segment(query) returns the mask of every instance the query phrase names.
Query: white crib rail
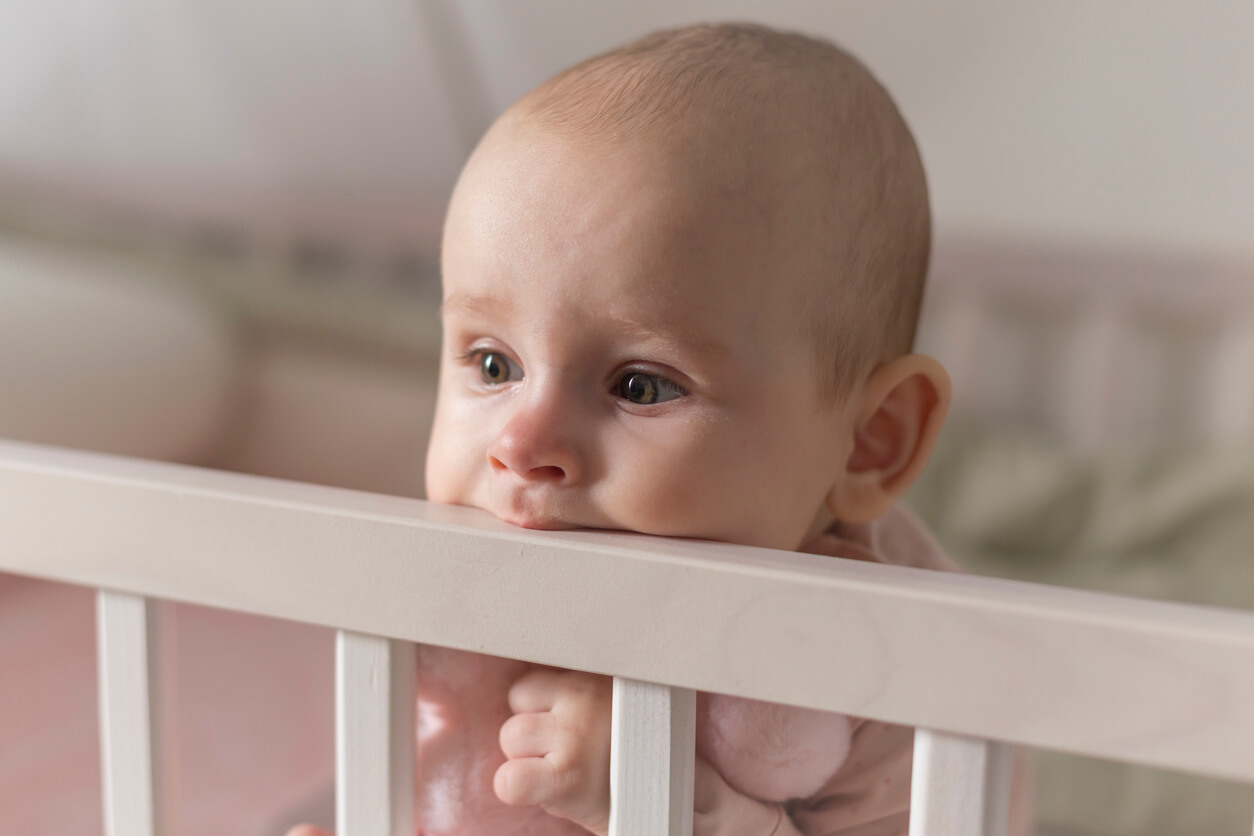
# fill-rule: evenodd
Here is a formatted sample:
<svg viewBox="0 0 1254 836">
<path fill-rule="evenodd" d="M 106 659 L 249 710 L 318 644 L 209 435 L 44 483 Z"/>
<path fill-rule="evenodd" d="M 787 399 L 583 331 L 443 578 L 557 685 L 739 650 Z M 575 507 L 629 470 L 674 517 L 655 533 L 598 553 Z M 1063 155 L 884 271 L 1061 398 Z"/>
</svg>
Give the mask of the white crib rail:
<svg viewBox="0 0 1254 836">
<path fill-rule="evenodd" d="M 690 691 L 705 690 L 830 710 L 933 730 L 918 733 L 915 835 L 999 833 L 1008 766 L 988 740 L 1033 745 L 1252 782 L 1254 774 L 1254 615 L 742 547 L 593 532 L 526 532 L 476 511 L 315 486 L 0 442 L 0 569 L 141 596 L 166 598 L 327 625 L 359 635 L 341 638 L 340 793 L 343 836 L 391 836 L 405 829 L 410 786 L 404 772 L 413 735 L 401 716 L 412 695 L 398 666 L 407 641 L 423 641 L 658 684 L 618 707 L 619 759 L 627 754 L 622 739 L 639 723 L 655 729 L 640 741 L 644 780 L 623 780 L 635 768 L 616 766 L 617 831 L 687 833 L 691 790 Z M 152 771 L 120 774 L 110 794 L 141 820 L 156 821 Z M 113 633 L 105 632 L 104 693 L 144 695 L 148 685 L 114 662 Z M 148 631 L 134 627 L 116 638 L 118 648 L 140 660 L 151 639 Z M 130 743 L 137 764 L 151 747 L 141 730 Z M 934 770 L 959 779 L 952 793 L 939 788 Z M 111 735 L 129 723 L 120 712 L 104 726 Z M 620 680 L 617 694 L 636 688 Z"/>
</svg>

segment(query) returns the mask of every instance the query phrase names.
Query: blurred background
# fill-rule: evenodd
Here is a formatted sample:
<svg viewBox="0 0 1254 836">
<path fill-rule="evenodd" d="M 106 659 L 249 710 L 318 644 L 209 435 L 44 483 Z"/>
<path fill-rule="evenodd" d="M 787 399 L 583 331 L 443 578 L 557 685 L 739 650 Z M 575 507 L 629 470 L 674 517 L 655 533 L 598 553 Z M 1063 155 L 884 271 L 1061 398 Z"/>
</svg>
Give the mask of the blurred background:
<svg viewBox="0 0 1254 836">
<path fill-rule="evenodd" d="M 911 501 L 964 563 L 987 574 L 1227 606 L 1254 607 L 1254 163 L 1254 4 L 1239 0 L 1035 4 L 685 0 L 589 3 L 572 0 L 260 0 L 0 0 L 0 436 L 419 497 L 438 341 L 438 245 L 443 209 L 461 164 L 489 122 L 519 95 L 564 66 L 657 28 L 702 20 L 754 20 L 832 38 L 862 58 L 892 92 L 919 140 L 932 186 L 937 256 L 919 345 L 944 359 L 958 383 L 954 419 Z M 324 630 L 172 604 L 166 608 L 168 711 L 178 832 L 272 834 L 300 818 L 324 816 L 331 769 L 331 638 Z M 99 833 L 91 593 L 0 575 L 0 833 Z M 1042 834 L 1248 834 L 1254 797 L 1246 787 L 1045 753 L 1040 754 Z"/>
</svg>

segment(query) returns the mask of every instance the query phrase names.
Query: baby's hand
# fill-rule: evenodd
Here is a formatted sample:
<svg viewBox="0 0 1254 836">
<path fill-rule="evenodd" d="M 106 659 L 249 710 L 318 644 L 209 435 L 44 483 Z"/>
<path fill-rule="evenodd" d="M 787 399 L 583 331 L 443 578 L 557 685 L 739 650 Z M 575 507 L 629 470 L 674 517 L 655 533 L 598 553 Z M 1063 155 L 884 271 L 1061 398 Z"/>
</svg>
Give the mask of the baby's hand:
<svg viewBox="0 0 1254 836">
<path fill-rule="evenodd" d="M 499 737 L 501 747 L 508 760 L 495 772 L 494 790 L 500 799 L 510 805 L 537 805 L 553 815 L 568 819 L 601 836 L 608 834 L 609 810 L 609 779 L 612 678 L 579 672 L 539 669 L 527 673 L 514 683 L 509 693 L 509 705 L 514 714 L 502 725 Z"/>
</svg>

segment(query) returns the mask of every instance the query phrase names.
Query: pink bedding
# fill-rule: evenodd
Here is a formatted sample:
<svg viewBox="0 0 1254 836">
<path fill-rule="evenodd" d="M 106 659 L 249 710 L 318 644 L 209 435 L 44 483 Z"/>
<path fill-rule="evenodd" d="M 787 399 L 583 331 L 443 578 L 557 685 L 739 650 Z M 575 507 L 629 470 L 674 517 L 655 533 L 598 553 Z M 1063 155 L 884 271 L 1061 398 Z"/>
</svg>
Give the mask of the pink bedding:
<svg viewBox="0 0 1254 836">
<path fill-rule="evenodd" d="M 169 759 L 176 831 L 190 836 L 268 836 L 282 832 L 285 819 L 331 783 L 333 775 L 333 636 L 327 629 L 196 607 L 166 604 L 162 613 L 167 643 L 178 650 L 165 656 L 166 711 L 173 737 Z M 91 590 L 0 574 L 0 834 L 102 834 L 95 659 L 94 594 Z"/>
</svg>

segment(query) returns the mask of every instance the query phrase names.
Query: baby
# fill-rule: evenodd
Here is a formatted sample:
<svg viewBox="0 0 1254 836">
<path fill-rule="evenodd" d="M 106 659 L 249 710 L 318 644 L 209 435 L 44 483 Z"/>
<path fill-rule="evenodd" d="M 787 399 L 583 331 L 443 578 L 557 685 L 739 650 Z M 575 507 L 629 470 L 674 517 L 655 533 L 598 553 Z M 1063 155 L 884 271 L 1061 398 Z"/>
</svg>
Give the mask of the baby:
<svg viewBox="0 0 1254 836">
<path fill-rule="evenodd" d="M 661 32 L 569 69 L 520 99 L 490 128 L 462 172 L 449 208 L 443 246 L 443 361 L 426 478 L 430 500 L 480 507 L 519 527 L 626 530 L 941 569 L 956 569 L 912 518 L 894 505 L 927 460 L 951 399 L 948 377 L 936 360 L 910 352 L 930 251 L 930 220 L 923 168 L 911 134 L 887 93 L 858 62 L 829 43 L 750 25 L 715 25 Z M 425 646 L 420 651 L 418 827 L 427 836 L 507 836 L 607 833 L 611 679 Z M 700 696 L 695 831 L 706 836 L 813 834 L 888 836 L 908 829 L 911 729 L 712 695 Z M 1028 802 L 1018 771 L 1011 834 L 1026 833 Z"/>
</svg>

